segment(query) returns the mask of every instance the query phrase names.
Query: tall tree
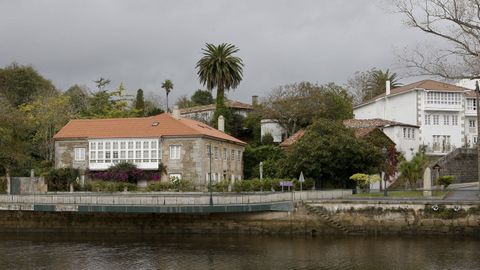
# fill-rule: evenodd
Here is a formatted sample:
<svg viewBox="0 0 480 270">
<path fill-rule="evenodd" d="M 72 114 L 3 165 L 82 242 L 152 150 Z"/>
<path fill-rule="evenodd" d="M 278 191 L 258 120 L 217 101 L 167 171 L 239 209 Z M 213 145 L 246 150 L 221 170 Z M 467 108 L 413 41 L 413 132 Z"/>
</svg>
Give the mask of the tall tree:
<svg viewBox="0 0 480 270">
<path fill-rule="evenodd" d="M 194 92 L 194 93 L 191 97 L 191 101 L 196 105 L 208 105 L 213 103 L 214 101 L 214 100 L 212 96 L 211 91 L 199 89 L 198 90 Z"/>
<path fill-rule="evenodd" d="M 386 88 L 386 81 L 390 81 L 390 85 L 392 89 L 398 87 L 402 86 L 396 73 L 391 73 L 389 69 L 384 71 L 376 68 L 369 69 L 371 70 L 360 72 L 356 72 L 353 77 L 348 80 L 346 85 L 350 92 L 353 96 L 353 100 L 355 104 L 361 103 L 385 92 Z"/>
<path fill-rule="evenodd" d="M 0 70 L 0 96 L 3 96 L 11 105 L 16 106 L 32 101 L 38 96 L 43 95 L 55 95 L 57 92 L 55 88 L 51 82 L 43 77 L 31 66 L 22 66 L 14 63 Z"/>
<path fill-rule="evenodd" d="M 162 88 L 165 89 L 166 95 L 166 100 L 167 112 L 169 112 L 168 99 L 169 94 L 173 88 L 174 86 L 171 80 L 167 79 L 162 83 Z"/>
<path fill-rule="evenodd" d="M 203 53 L 203 57 L 196 63 L 197 74 L 201 83 L 210 91 L 214 88 L 217 88 L 216 103 L 216 109 L 214 115 L 214 124 L 220 115 L 224 115 L 226 119 L 229 114 L 228 109 L 225 105 L 225 90 L 235 89 L 241 82 L 243 75 L 243 62 L 241 58 L 234 56 L 239 50 L 238 48 L 231 44 L 223 43 L 217 46 L 207 43 L 205 48 L 202 49 Z"/>
<path fill-rule="evenodd" d="M 32 102 L 21 105 L 20 110 L 25 113 L 27 119 L 32 126 L 33 132 L 33 136 L 31 139 L 32 147 L 36 155 L 47 161 L 53 161 L 54 155 L 54 144 L 53 135 L 57 132 L 72 118 L 72 108 L 70 103 L 70 99 L 68 96 L 60 95 L 61 96 L 47 97 L 40 97 Z"/>
<path fill-rule="evenodd" d="M 404 15 L 406 25 L 419 30 L 444 42 L 437 42 L 437 47 L 425 46 L 408 52 L 402 58 L 408 67 L 412 68 L 416 75 L 426 75 L 442 77 L 448 79 L 480 78 L 480 4 L 479 0 L 395 0 L 394 3 L 398 11 Z"/>
<path fill-rule="evenodd" d="M 175 104 L 180 108 L 180 109 L 193 107 L 197 105 L 185 95 L 181 95 L 177 100 Z"/>
<path fill-rule="evenodd" d="M 315 118 L 327 118 L 333 120 L 343 120 L 353 117 L 352 99 L 345 89 L 333 83 L 321 85 L 306 82 L 289 84 L 275 88 L 266 97 L 259 108 L 264 119 L 275 119 L 287 132 L 290 136 L 300 129 L 312 124 Z"/>
<path fill-rule="evenodd" d="M 88 110 L 88 106 L 89 96 L 86 87 L 77 85 L 76 84 L 71 87 L 62 95 L 67 96 L 70 98 L 70 102 L 71 110 L 74 116 L 78 116 L 84 113 Z"/>
<path fill-rule="evenodd" d="M 383 161 L 383 155 L 380 149 L 364 141 L 355 138 L 353 131 L 347 128 L 339 121 L 333 121 L 325 119 L 317 119 L 312 125 L 307 128 L 305 134 L 294 144 L 288 149 L 285 161 L 281 163 L 280 169 L 284 176 L 292 177 L 296 177 L 302 172 L 308 177 L 314 177 L 317 182 L 317 186 L 329 188 L 340 187 L 344 188 L 356 186 L 355 184 L 347 179 L 352 175 L 360 172 L 377 173 Z"/>
<path fill-rule="evenodd" d="M 23 114 L 16 108 L 5 101 L 0 100 L 0 165 L 6 173 L 7 178 L 10 177 L 10 172 L 16 167 L 20 165 L 29 158 L 28 135 L 28 129 L 29 131 L 28 123 Z"/>
<path fill-rule="evenodd" d="M 109 84 L 110 80 L 107 80 L 102 78 L 95 82 L 97 82 L 98 91 L 92 94 L 92 95 L 89 99 L 89 103 L 88 110 L 81 116 L 88 118 L 117 118 L 130 117 L 138 115 L 138 110 L 130 107 L 129 104 L 130 98 L 125 95 L 126 90 L 122 82 L 117 89 L 112 91 L 108 91 L 105 87 Z"/>
<path fill-rule="evenodd" d="M 139 115 L 142 116 L 144 116 L 145 110 L 145 104 L 143 90 L 138 88 L 135 103 L 135 110 L 136 108 L 139 112 Z"/>
</svg>

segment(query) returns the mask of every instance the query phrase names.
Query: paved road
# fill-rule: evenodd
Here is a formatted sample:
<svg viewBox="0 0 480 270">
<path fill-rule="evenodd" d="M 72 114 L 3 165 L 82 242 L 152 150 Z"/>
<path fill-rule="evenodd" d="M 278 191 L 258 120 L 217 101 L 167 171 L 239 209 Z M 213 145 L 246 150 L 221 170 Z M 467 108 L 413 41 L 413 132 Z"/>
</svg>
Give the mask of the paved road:
<svg viewBox="0 0 480 270">
<path fill-rule="evenodd" d="M 468 184 L 460 184 L 452 185 L 448 187 L 449 192 L 445 198 L 444 200 L 451 201 L 476 201 L 480 200 L 480 192 L 479 188 L 478 183 L 470 183 Z"/>
</svg>

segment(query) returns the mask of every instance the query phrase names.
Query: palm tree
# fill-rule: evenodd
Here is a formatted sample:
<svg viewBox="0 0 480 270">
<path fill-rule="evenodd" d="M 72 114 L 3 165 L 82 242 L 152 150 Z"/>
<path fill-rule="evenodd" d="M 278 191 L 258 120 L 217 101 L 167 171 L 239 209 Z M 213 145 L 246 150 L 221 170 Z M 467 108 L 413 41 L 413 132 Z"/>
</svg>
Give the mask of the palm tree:
<svg viewBox="0 0 480 270">
<path fill-rule="evenodd" d="M 170 79 L 166 79 L 162 84 L 161 88 L 165 89 L 166 93 L 166 98 L 167 112 L 169 112 L 168 100 L 168 96 L 171 91 L 172 90 L 174 86 L 171 80 Z"/>
<path fill-rule="evenodd" d="M 390 73 L 389 68 L 385 71 L 374 69 L 369 72 L 369 75 L 366 84 L 366 88 L 364 92 L 364 96 L 363 100 L 365 101 L 370 99 L 385 92 L 386 86 L 386 82 L 390 80 L 390 85 L 392 89 L 403 85 L 398 81 L 399 79 L 396 73 Z"/>
<path fill-rule="evenodd" d="M 225 110 L 224 97 L 225 90 L 234 89 L 237 87 L 242 79 L 243 73 L 243 63 L 242 59 L 233 55 L 240 50 L 231 44 L 223 43 L 217 46 L 207 43 L 205 48 L 202 49 L 203 53 L 203 57 L 196 63 L 197 73 L 200 81 L 210 92 L 213 88 L 217 88 L 216 103 L 216 110 L 214 116 L 214 121 L 216 121 L 218 116 Z"/>
</svg>

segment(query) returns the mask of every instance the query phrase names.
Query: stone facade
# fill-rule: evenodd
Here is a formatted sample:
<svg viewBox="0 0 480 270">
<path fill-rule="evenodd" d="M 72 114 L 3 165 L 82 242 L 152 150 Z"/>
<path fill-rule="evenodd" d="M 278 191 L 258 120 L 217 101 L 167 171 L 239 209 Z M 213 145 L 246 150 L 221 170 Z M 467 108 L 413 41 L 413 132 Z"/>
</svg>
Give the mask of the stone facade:
<svg viewBox="0 0 480 270">
<path fill-rule="evenodd" d="M 88 160 L 88 140 L 70 140 L 66 141 L 60 140 L 62 141 L 55 141 L 55 168 L 61 168 L 68 167 L 77 168 L 81 170 L 86 170 L 88 167 L 87 159 Z M 81 161 L 76 161 L 74 148 L 85 148 L 85 160 Z"/>
<path fill-rule="evenodd" d="M 450 175 L 454 176 L 454 183 L 465 183 L 474 182 L 478 181 L 477 158 L 477 149 L 465 148 L 458 148 L 453 151 L 447 155 L 443 157 L 429 167 L 432 169 L 432 182 L 439 176 L 443 176 Z M 441 166 L 439 171 L 435 170 L 435 165 Z"/>
<path fill-rule="evenodd" d="M 232 182 L 243 178 L 243 155 L 244 147 L 242 146 L 226 142 L 204 138 L 165 138 L 162 143 L 162 159 L 163 163 L 167 168 L 167 175 L 181 174 L 182 179 L 192 180 L 198 186 L 208 186 L 208 175 L 210 171 L 210 158 L 208 155 L 208 147 L 212 146 L 211 169 L 213 182 L 223 180 L 228 180 Z M 175 146 L 180 144 L 181 148 L 180 159 L 176 160 L 170 159 L 170 146 Z M 232 158 L 232 151 L 234 151 L 234 158 Z M 240 151 L 240 159 L 237 157 Z M 217 153 L 215 156 L 215 149 L 217 149 Z M 226 156 L 223 155 L 226 150 Z"/>
</svg>

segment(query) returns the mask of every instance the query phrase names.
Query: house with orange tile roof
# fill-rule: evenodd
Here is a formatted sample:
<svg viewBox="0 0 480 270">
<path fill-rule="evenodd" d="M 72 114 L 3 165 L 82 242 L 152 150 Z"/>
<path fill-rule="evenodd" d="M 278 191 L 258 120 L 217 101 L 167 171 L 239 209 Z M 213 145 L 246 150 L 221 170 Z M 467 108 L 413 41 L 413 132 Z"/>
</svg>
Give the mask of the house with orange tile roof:
<svg viewBox="0 0 480 270">
<path fill-rule="evenodd" d="M 415 138 L 421 146 L 425 146 L 427 154 L 434 155 L 444 155 L 456 148 L 475 145 L 477 140 L 476 118 L 477 106 L 474 93 L 471 89 L 456 85 L 430 80 L 424 80 L 392 89 L 387 81 L 385 94 L 384 93 L 354 107 L 354 119 L 381 119 L 403 123 L 419 127 Z M 414 149 L 415 153 L 419 149 Z"/>
<path fill-rule="evenodd" d="M 71 167 L 83 170 L 98 171 L 106 170 L 113 165 L 123 161 L 135 164 L 138 168 L 146 170 L 158 170 L 160 164 L 165 165 L 167 172 L 165 179 L 173 177 L 191 180 L 199 187 L 207 184 L 211 175 L 212 181 L 228 180 L 234 181 L 243 179 L 243 154 L 246 143 L 225 133 L 223 121 L 219 120 L 220 124 L 218 130 L 198 121 L 181 117 L 177 107 L 172 114 L 166 113 L 150 117 L 136 118 L 90 119 L 76 119 L 69 122 L 54 136 L 55 144 L 55 168 Z"/>
<path fill-rule="evenodd" d="M 186 108 L 180 109 L 180 113 L 182 117 L 188 118 L 200 121 L 205 123 L 209 123 L 212 121 L 214 113 L 216 108 L 216 104 L 211 104 L 207 105 L 197 106 Z M 225 102 L 226 107 L 230 109 L 232 113 L 240 115 L 246 117 L 253 109 L 253 105 L 249 104 L 238 101 L 230 100 Z M 256 103 L 256 96 L 252 96 L 252 103 Z"/>
</svg>

